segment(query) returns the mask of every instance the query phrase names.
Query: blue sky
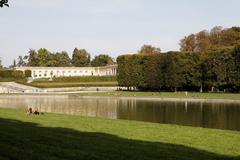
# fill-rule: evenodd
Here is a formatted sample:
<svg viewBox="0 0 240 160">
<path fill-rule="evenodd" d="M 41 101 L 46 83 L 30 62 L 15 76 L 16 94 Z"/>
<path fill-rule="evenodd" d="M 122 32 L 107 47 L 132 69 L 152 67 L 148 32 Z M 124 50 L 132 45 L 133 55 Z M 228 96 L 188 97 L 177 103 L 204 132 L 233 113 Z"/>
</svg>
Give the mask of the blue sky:
<svg viewBox="0 0 240 160">
<path fill-rule="evenodd" d="M 127 53 L 136 53 L 143 44 L 151 44 L 162 49 L 164 51 L 175 50 L 179 50 L 179 40 L 186 35 L 200 31 L 204 29 L 210 29 L 217 25 L 225 27 L 240 26 L 240 12 L 239 8 L 240 4 L 240 0 L 9 0 L 9 8 L 0 8 L 0 55 L 5 66 L 12 64 L 14 58 L 27 54 L 29 48 L 38 49 L 42 47 L 48 49 L 53 52 L 65 50 L 71 55 L 71 53 L 75 47 L 87 49 L 93 56 L 102 53 L 107 53 L 114 57 Z"/>
</svg>

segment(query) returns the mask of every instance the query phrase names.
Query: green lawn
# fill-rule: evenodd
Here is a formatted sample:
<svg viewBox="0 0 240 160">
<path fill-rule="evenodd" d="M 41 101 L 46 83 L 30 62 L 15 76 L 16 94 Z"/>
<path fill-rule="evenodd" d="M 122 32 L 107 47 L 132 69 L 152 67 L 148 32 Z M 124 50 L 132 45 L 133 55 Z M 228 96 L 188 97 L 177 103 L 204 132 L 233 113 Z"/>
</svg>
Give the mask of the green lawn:
<svg viewBox="0 0 240 160">
<path fill-rule="evenodd" d="M 116 86 L 119 84 L 115 81 L 111 82 L 54 82 L 48 81 L 50 82 L 35 82 L 27 84 L 25 85 L 28 85 L 41 88 L 55 88 L 72 87 L 95 87 L 95 86 L 99 87 L 104 86 L 102 87 L 107 86 Z"/>
<path fill-rule="evenodd" d="M 118 91 L 114 92 L 107 92 L 89 93 L 81 93 L 78 95 L 96 96 L 107 96 L 120 97 L 118 96 L 125 97 L 150 97 L 169 98 L 180 98 L 199 99 L 225 99 L 236 100 L 240 100 L 240 94 L 226 93 L 206 93 L 192 92 L 188 92 L 187 96 L 186 97 L 185 92 L 176 92 L 178 93 L 172 92 L 133 92 L 121 91 Z"/>
<path fill-rule="evenodd" d="M 116 160 L 120 159 L 125 160 L 138 159 L 154 159 L 158 160 L 162 159 L 173 160 L 226 160 L 231 159 L 236 160 L 240 160 L 240 132 L 219 130 L 188 127 L 173 125 L 166 125 L 133 121 L 115 120 L 111 120 L 95 118 L 88 118 L 84 117 L 54 114 L 45 114 L 41 116 L 27 116 L 22 110 L 0 109 L 0 159 L 27 160 L 50 160 L 65 159 L 74 160 L 83 159 Z"/>
</svg>

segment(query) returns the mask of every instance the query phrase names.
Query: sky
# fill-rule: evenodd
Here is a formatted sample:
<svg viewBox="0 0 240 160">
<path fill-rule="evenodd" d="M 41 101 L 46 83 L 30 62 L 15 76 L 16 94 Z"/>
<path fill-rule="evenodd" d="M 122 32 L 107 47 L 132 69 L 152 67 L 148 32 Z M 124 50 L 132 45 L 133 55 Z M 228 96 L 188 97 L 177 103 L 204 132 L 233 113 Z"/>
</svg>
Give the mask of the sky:
<svg viewBox="0 0 240 160">
<path fill-rule="evenodd" d="M 130 53 L 135 53 L 140 49 L 143 44 L 150 44 L 161 49 L 163 51 L 179 50 L 179 41 L 185 36 L 205 29 L 209 30 L 215 26 L 222 26 L 226 28 L 234 26 L 240 26 L 240 12 L 239 8 L 240 4 L 240 0 L 9 0 L 9 8 L 6 7 L 0 8 L 0 56 L 4 66 L 8 66 L 12 64 L 14 58 L 28 54 L 29 49 L 47 48 L 50 52 L 66 51 L 71 55 L 74 48 L 84 48 L 93 56 L 100 54 L 108 54 L 115 58 L 119 55 Z"/>
</svg>

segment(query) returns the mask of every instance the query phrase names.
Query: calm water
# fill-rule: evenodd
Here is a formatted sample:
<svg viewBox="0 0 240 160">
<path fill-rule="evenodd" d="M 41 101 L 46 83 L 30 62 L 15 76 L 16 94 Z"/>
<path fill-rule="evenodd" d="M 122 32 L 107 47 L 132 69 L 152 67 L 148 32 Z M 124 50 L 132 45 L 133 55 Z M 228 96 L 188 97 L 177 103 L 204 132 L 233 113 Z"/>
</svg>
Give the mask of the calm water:
<svg viewBox="0 0 240 160">
<path fill-rule="evenodd" d="M 30 107 L 34 108 L 36 107 L 43 112 L 48 112 L 59 113 L 95 117 L 99 117 L 115 119 L 120 119 L 135 120 L 168 124 L 173 124 L 202 127 L 211 128 L 234 130 L 240 131 L 240 104 L 218 103 L 189 102 L 179 102 L 157 101 L 131 99 L 109 98 L 82 98 L 75 96 L 4 96 L 0 96 L 0 108 L 25 108 Z"/>
</svg>

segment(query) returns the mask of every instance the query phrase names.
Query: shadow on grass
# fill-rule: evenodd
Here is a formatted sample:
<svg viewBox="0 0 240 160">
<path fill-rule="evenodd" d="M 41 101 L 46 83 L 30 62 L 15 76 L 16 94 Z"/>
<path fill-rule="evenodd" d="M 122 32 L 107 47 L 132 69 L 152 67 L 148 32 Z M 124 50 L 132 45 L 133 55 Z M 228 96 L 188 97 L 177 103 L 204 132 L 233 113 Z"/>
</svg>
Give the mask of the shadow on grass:
<svg viewBox="0 0 240 160">
<path fill-rule="evenodd" d="M 36 124 L 6 119 L 0 119 L 0 159 L 29 160 L 50 160 L 65 159 L 72 160 L 85 159 L 83 160 L 92 159 L 107 160 L 109 159 L 116 160 L 120 159 L 125 160 L 130 160 L 134 159 L 138 160 L 147 159 L 154 159 L 159 160 L 163 159 L 172 160 L 231 160 L 229 159 L 239 160 L 239 157 L 229 157 L 208 152 L 205 151 L 187 147 L 182 145 L 178 145 L 155 142 L 132 140 L 121 138 L 110 134 L 86 132 L 82 132 L 64 128 L 57 128 L 41 127 Z"/>
</svg>

